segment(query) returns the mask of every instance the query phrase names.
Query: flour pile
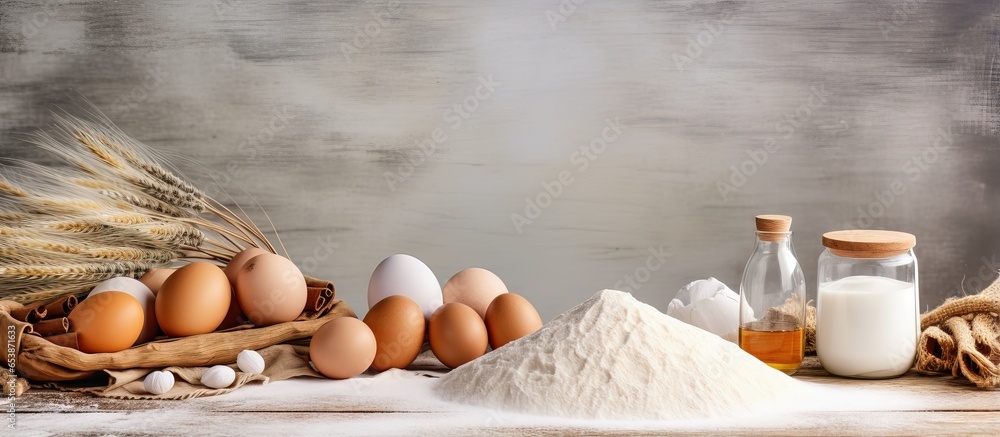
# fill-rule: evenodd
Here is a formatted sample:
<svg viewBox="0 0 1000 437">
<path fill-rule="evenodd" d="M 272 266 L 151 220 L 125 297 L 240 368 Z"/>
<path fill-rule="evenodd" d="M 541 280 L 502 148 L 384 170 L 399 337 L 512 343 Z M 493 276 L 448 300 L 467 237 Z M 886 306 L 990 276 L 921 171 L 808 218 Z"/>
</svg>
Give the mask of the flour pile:
<svg viewBox="0 0 1000 437">
<path fill-rule="evenodd" d="M 553 320 L 535 333 L 508 344 L 452 371 L 440 380 L 435 392 L 450 401 L 533 414 L 592 419 L 669 420 L 697 419 L 748 414 L 794 397 L 800 392 L 801 383 L 767 366 L 735 345 L 717 336 L 674 319 L 620 291 L 605 290 Z"/>
</svg>

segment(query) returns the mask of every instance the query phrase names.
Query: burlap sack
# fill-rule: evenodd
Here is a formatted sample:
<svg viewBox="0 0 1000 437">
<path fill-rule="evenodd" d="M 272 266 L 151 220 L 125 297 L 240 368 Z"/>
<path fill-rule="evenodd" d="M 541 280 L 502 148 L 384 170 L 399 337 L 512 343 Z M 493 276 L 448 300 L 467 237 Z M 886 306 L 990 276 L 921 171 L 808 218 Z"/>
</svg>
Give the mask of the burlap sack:
<svg viewBox="0 0 1000 437">
<path fill-rule="evenodd" d="M 304 313 L 295 321 L 266 327 L 249 329 L 245 326 L 230 330 L 186 337 L 161 339 L 114 353 L 87 354 L 75 349 L 56 345 L 42 337 L 26 334 L 30 324 L 13 319 L 10 313 L 23 307 L 20 303 L 0 300 L 0 326 L 5 330 L 0 345 L 5 351 L 13 351 L 16 377 L 26 378 L 34 383 L 56 383 L 48 385 L 59 388 L 83 385 L 108 386 L 108 375 L 111 375 L 111 385 L 115 385 L 115 379 L 122 380 L 123 371 L 137 370 L 143 376 L 150 371 L 170 367 L 197 367 L 235 363 L 236 357 L 243 350 L 259 350 L 275 345 L 311 337 L 324 323 L 339 317 L 355 317 L 353 310 L 344 301 L 333 301 L 320 312 Z"/>
<path fill-rule="evenodd" d="M 951 371 L 957 355 L 957 349 L 954 338 L 948 333 L 937 326 L 930 326 L 922 332 L 918 346 L 918 362 L 916 366 L 916 371 L 927 374 Z"/>
<path fill-rule="evenodd" d="M 944 372 L 967 379 L 979 387 L 991 388 L 1000 386 L 1000 338 L 1000 278 L 978 294 L 954 299 L 950 299 L 937 308 L 921 316 L 922 331 L 918 346 L 916 370 L 924 374 Z"/>
<path fill-rule="evenodd" d="M 763 319 L 766 320 L 785 320 L 798 324 L 801 312 L 801 305 L 797 303 L 794 299 L 790 298 L 780 306 L 769 308 Z M 805 338 L 804 353 L 808 356 L 816 354 L 816 308 L 811 301 L 806 303 L 806 320 L 804 326 L 804 334 Z"/>
</svg>

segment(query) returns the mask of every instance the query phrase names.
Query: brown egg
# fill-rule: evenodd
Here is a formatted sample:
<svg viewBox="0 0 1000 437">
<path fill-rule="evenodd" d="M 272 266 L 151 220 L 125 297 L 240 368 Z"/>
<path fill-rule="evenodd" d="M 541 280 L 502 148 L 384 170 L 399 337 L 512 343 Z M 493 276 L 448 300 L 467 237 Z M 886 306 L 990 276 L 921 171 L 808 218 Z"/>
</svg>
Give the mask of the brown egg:
<svg viewBox="0 0 1000 437">
<path fill-rule="evenodd" d="M 173 273 L 178 269 L 171 268 L 155 268 L 150 270 L 139 279 L 139 281 L 146 285 L 155 296 L 159 291 L 164 281 Z"/>
<path fill-rule="evenodd" d="M 231 293 L 231 299 L 229 308 L 227 313 L 223 320 L 216 329 L 219 330 L 224 330 L 249 323 L 249 321 L 243 313 L 238 304 L 238 300 L 235 294 L 235 289 Z"/>
<path fill-rule="evenodd" d="M 144 314 L 144 325 L 143 329 L 135 343 L 136 344 L 146 343 L 156 337 L 160 330 L 157 323 L 155 315 L 155 296 L 147 286 L 134 278 L 126 277 L 116 277 L 104 281 L 100 283 L 91 290 L 88 297 L 98 294 L 110 291 L 118 291 L 127 293 L 139 301 L 142 306 Z"/>
<path fill-rule="evenodd" d="M 220 268 L 207 262 L 192 262 L 173 273 L 164 281 L 156 298 L 155 308 L 157 321 L 165 334 L 172 337 L 187 336 L 212 332 L 220 325 L 227 313 L 231 302 L 231 292 L 228 280 Z"/>
<path fill-rule="evenodd" d="M 534 332 L 542 327 L 543 323 L 535 308 L 522 296 L 512 293 L 505 293 L 495 298 L 486 311 L 485 324 L 488 332 L 489 342 L 492 348 L 497 349 L 504 345 Z"/>
<path fill-rule="evenodd" d="M 131 347 L 136 341 L 142 331 L 145 318 L 142 307 L 137 299 L 127 293 L 118 291 L 109 291 L 92 295 L 79 303 L 68 316 L 73 331 L 77 333 L 78 342 L 80 350 L 87 353 L 117 352 Z"/>
<path fill-rule="evenodd" d="M 373 331 L 377 344 L 377 351 L 371 367 L 379 372 L 393 368 L 403 369 L 411 364 L 418 355 L 423 344 L 425 329 L 425 320 L 420 306 L 410 298 L 402 295 L 395 295 L 387 297 L 379 302 L 369 310 L 364 319 L 364 323 Z"/>
<path fill-rule="evenodd" d="M 371 330 L 364 322 L 352 317 L 340 317 L 325 324 L 317 330 L 310 341 L 309 350 L 310 358 L 317 370 L 328 378 L 337 379 L 346 379 L 363 373 L 372 363 L 376 354 L 376 339 Z"/>
<path fill-rule="evenodd" d="M 433 313 L 429 322 L 428 333 L 431 349 L 435 356 L 444 364 L 450 368 L 456 368 L 485 354 L 488 344 L 487 331 L 483 321 L 474 310 L 466 305 L 452 302 L 444 304 Z"/>
<path fill-rule="evenodd" d="M 224 271 L 231 284 L 235 287 L 237 275 L 244 265 L 252 258 L 258 255 L 272 253 L 264 249 L 258 248 L 249 248 L 243 250 L 235 255 L 229 262 L 224 269 Z"/>
<path fill-rule="evenodd" d="M 478 313 L 481 319 L 485 317 L 486 309 L 495 297 L 508 291 L 507 287 L 498 276 L 487 270 L 480 268 L 468 268 L 457 273 L 449 279 L 442 290 L 444 303 L 458 302 L 468 306 Z"/>
<path fill-rule="evenodd" d="M 239 305 L 250 321 L 259 326 L 266 326 L 291 321 L 298 317 L 304 309 L 307 297 L 307 290 L 304 277 L 300 270 L 288 259 L 275 254 L 266 253 L 250 258 L 238 273 L 235 289 Z"/>
</svg>

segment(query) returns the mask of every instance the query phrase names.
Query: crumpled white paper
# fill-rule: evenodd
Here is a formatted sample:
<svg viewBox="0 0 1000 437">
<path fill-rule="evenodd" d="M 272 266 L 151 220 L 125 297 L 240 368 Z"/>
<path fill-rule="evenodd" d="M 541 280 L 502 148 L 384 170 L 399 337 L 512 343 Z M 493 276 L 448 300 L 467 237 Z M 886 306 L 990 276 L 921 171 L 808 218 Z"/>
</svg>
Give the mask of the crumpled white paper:
<svg viewBox="0 0 1000 437">
<path fill-rule="evenodd" d="M 666 314 L 677 319 L 715 334 L 734 343 L 738 343 L 738 333 L 740 300 L 739 295 L 713 276 L 707 279 L 693 281 L 680 289 L 675 297 L 668 305 Z M 753 320 L 754 312 L 748 305 L 743 304 L 745 320 Z"/>
</svg>

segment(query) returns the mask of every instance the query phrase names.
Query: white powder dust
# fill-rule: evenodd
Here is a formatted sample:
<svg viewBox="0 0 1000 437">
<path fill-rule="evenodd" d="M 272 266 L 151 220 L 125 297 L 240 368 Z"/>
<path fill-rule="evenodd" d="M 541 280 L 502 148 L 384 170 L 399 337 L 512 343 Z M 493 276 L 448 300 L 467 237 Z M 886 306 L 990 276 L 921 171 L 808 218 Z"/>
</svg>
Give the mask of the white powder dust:
<svg viewBox="0 0 1000 437">
<path fill-rule="evenodd" d="M 456 402 L 524 413 L 564 417 L 621 420 L 685 420 L 749 414 L 764 409 L 774 410 L 778 404 L 793 403 L 801 394 L 801 383 L 761 362 L 732 343 L 672 318 L 620 291 L 605 290 L 554 319 L 539 330 L 452 371 L 441 379 L 435 390 L 443 398 Z"/>
</svg>

